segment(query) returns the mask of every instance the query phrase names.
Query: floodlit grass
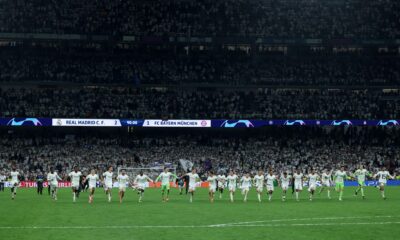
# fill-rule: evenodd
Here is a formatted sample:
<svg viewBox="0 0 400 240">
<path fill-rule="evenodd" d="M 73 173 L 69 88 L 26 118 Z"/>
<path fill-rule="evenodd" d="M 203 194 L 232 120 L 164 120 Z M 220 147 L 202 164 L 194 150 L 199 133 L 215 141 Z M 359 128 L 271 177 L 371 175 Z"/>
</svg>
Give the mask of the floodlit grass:
<svg viewBox="0 0 400 240">
<path fill-rule="evenodd" d="M 325 193 L 316 196 L 313 202 L 308 201 L 308 194 L 304 191 L 299 202 L 294 201 L 289 193 L 287 202 L 280 201 L 280 188 L 276 191 L 272 202 L 268 202 L 266 194 L 262 203 L 258 203 L 255 190 L 251 190 L 249 201 L 243 204 L 240 192 L 235 195 L 236 202 L 232 204 L 228 202 L 229 195 L 225 193 L 222 200 L 217 199 L 213 205 L 209 203 L 206 189 L 197 190 L 193 204 L 189 202 L 188 195 L 179 196 L 177 189 L 172 189 L 169 203 L 162 203 L 159 189 L 147 189 L 143 202 L 138 204 L 136 191 L 128 190 L 124 204 L 119 204 L 115 188 L 112 203 L 108 203 L 102 189 L 98 189 L 93 204 L 88 204 L 87 199 L 88 193 L 82 193 L 77 203 L 73 204 L 70 189 L 60 189 L 58 202 L 51 200 L 47 193 L 42 196 L 37 196 L 34 189 L 18 189 L 17 200 L 11 201 L 8 188 L 4 193 L 0 191 L 0 240 L 27 239 L 53 239 L 97 239 L 155 239 L 159 240 L 166 239 L 205 240 L 216 239 L 308 239 L 342 239 L 400 239 L 400 192 L 398 187 L 387 187 L 387 200 L 382 200 L 378 190 L 372 187 L 366 187 L 367 200 L 352 196 L 354 188 L 345 188 L 344 202 L 338 202 L 336 193 L 332 193 L 332 199 L 328 200 Z"/>
</svg>

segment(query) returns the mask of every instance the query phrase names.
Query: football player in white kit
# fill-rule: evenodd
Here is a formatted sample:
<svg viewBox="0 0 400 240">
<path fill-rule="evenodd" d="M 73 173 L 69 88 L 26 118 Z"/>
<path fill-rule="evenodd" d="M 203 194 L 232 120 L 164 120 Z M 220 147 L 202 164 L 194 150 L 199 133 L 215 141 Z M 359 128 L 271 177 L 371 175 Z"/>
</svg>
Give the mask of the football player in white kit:
<svg viewBox="0 0 400 240">
<path fill-rule="evenodd" d="M 96 190 L 97 183 L 99 179 L 98 175 L 97 175 L 95 170 L 93 169 L 90 174 L 86 177 L 87 182 L 88 180 L 89 190 L 89 203 L 93 203 L 95 188 Z"/>
<path fill-rule="evenodd" d="M 264 174 L 262 170 L 259 170 L 257 175 L 253 177 L 253 182 L 256 188 L 257 193 L 258 201 L 261 202 L 262 192 L 263 194 L 264 180 Z"/>
<path fill-rule="evenodd" d="M 19 185 L 19 178 L 20 174 L 17 170 L 16 167 L 12 167 L 12 169 L 10 173 L 11 180 L 10 185 L 11 183 L 11 196 L 12 200 L 14 200 L 16 196 L 16 192 Z"/>
<path fill-rule="evenodd" d="M 295 191 L 296 201 L 299 201 L 299 193 L 302 191 L 303 187 L 303 175 L 300 170 L 301 169 L 297 169 L 293 176 L 294 180 L 294 185 Z"/>
<path fill-rule="evenodd" d="M 249 173 L 246 173 L 241 179 L 241 185 L 242 191 L 242 195 L 244 195 L 244 200 L 242 201 L 247 202 L 247 199 L 248 193 L 250 189 L 252 182 L 252 180 Z"/>
<path fill-rule="evenodd" d="M 73 172 L 69 173 L 69 176 L 71 180 L 71 184 L 73 195 L 73 202 L 76 202 L 76 197 L 79 190 L 80 184 L 80 182 L 82 174 L 77 166 L 75 166 Z"/>
<path fill-rule="evenodd" d="M 231 170 L 229 173 L 229 174 L 226 179 L 227 179 L 229 192 L 230 192 L 230 200 L 233 204 L 234 200 L 234 196 L 236 189 L 237 182 L 238 176 Z"/>
<path fill-rule="evenodd" d="M 225 187 L 226 181 L 226 176 L 223 174 L 219 174 L 217 177 L 218 184 L 219 198 L 222 199 L 222 195 Z"/>
<path fill-rule="evenodd" d="M 137 175 L 134 181 L 134 182 L 137 186 L 137 187 L 139 198 L 138 203 L 142 202 L 142 197 L 143 199 L 145 189 L 148 183 L 148 182 L 152 182 L 154 181 L 142 172 L 144 171 L 140 171 L 139 175 Z"/>
<path fill-rule="evenodd" d="M 362 198 L 365 199 L 364 189 L 365 185 L 366 176 L 371 174 L 362 166 L 364 165 L 360 165 L 358 169 L 354 172 L 354 176 L 356 177 L 358 183 L 358 187 L 355 191 L 354 195 L 356 196 L 360 190 L 361 192 Z"/>
<path fill-rule="evenodd" d="M 268 200 L 271 201 L 272 199 L 272 195 L 274 191 L 274 181 L 276 180 L 276 176 L 273 173 L 272 169 L 270 169 L 269 172 L 266 177 L 266 185 L 268 196 Z"/>
<path fill-rule="evenodd" d="M 51 196 L 56 202 L 57 200 L 57 194 L 58 184 L 58 180 L 63 180 L 58 176 L 57 171 L 52 168 L 51 167 L 50 171 L 47 176 L 49 186 L 50 186 L 51 192 Z"/>
<path fill-rule="evenodd" d="M 385 200 L 386 200 L 386 198 L 384 190 L 387 183 L 387 180 L 388 178 L 393 179 L 395 176 L 390 175 L 390 174 L 386 169 L 385 167 L 382 167 L 380 172 L 379 170 L 373 177 L 376 178 L 378 177 L 379 188 L 381 193 L 382 198 Z"/>
<path fill-rule="evenodd" d="M 321 188 L 319 192 L 320 195 L 325 188 L 327 189 L 327 195 L 328 199 L 331 199 L 330 192 L 331 192 L 332 180 L 332 174 L 333 170 L 329 171 L 329 173 L 327 169 L 324 169 L 322 174 L 321 177 Z"/>
<path fill-rule="evenodd" d="M 102 174 L 103 178 L 103 183 L 105 192 L 108 197 L 108 202 L 111 202 L 112 197 L 113 179 L 113 167 L 110 166 L 107 171 Z"/>
<path fill-rule="evenodd" d="M 310 174 L 308 176 L 308 185 L 309 183 L 308 192 L 310 193 L 309 198 L 311 202 L 313 200 L 313 196 L 316 190 L 317 184 L 317 180 L 319 179 L 319 175 L 316 173 L 314 169 L 312 169 Z"/>
<path fill-rule="evenodd" d="M 286 171 L 281 175 L 280 180 L 280 182 L 282 190 L 282 201 L 286 201 L 286 196 L 288 188 L 289 190 L 289 185 L 292 179 L 292 178 Z"/>
<path fill-rule="evenodd" d="M 210 173 L 207 179 L 207 181 L 209 184 L 209 199 L 212 204 L 214 201 L 214 195 L 216 191 L 217 183 L 217 176 L 214 175 L 213 171 L 210 171 Z"/>
<path fill-rule="evenodd" d="M 127 175 L 126 174 L 125 170 L 121 170 L 121 173 L 117 178 L 119 186 L 119 195 L 120 203 L 122 203 L 122 199 L 123 200 L 127 185 L 129 182 L 129 176 Z"/>
<path fill-rule="evenodd" d="M 200 178 L 198 174 L 197 175 L 196 170 L 197 169 L 193 168 L 191 173 L 189 173 L 185 174 L 189 177 L 189 187 L 190 203 L 194 202 L 193 201 L 194 193 L 196 189 L 197 184 L 199 184 L 200 180 Z"/>
</svg>

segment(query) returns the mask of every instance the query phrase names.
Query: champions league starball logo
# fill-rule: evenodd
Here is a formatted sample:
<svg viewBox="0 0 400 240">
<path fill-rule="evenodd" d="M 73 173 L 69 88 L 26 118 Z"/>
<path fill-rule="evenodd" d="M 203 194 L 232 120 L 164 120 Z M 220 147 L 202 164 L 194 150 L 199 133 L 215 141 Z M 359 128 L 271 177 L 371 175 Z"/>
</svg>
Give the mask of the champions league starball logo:
<svg viewBox="0 0 400 240">
<path fill-rule="evenodd" d="M 351 121 L 349 120 L 336 120 L 332 121 L 331 125 L 336 126 L 346 126 L 353 125 Z"/>
<path fill-rule="evenodd" d="M 42 126 L 42 123 L 36 118 L 23 118 L 19 119 L 17 118 L 13 118 L 6 124 L 9 126 Z"/>
<path fill-rule="evenodd" d="M 231 128 L 238 127 L 242 127 L 244 126 L 248 128 L 253 127 L 254 127 L 250 120 L 239 120 L 231 122 L 228 121 L 230 120 L 225 120 L 221 125 L 220 127 Z"/>
<path fill-rule="evenodd" d="M 396 120 L 391 120 L 383 121 L 385 120 L 381 120 L 376 124 L 379 126 L 398 126 L 399 124 L 400 123 Z"/>
<path fill-rule="evenodd" d="M 291 120 L 293 121 L 289 120 L 286 120 L 283 125 L 293 126 L 296 125 L 306 125 L 306 123 L 302 120 Z"/>
</svg>

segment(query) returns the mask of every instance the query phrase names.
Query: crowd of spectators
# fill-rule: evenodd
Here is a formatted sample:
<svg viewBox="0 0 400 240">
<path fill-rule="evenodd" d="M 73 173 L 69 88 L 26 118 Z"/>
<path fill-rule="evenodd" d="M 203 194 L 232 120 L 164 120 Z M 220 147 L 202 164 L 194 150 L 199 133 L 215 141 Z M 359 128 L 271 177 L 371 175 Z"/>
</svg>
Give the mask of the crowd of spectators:
<svg viewBox="0 0 400 240">
<path fill-rule="evenodd" d="M 0 32 L 66 33 L 163 36 L 168 35 L 190 34 L 194 36 L 206 35 L 211 36 L 258 36 L 288 38 L 351 38 L 394 39 L 400 37 L 400 2 L 396 0 L 379 0 L 375 1 L 355 0 L 331 0 L 327 1 L 313 0 L 228 0 L 221 1 L 207 0 L 173 0 L 91 1 L 71 0 L 67 1 L 9 0 L 1 0 L 0 5 Z"/>
<path fill-rule="evenodd" d="M 158 56 L 154 55 L 150 58 L 142 55 L 97 55 L 93 54 L 77 55 L 71 55 L 68 49 L 65 49 L 64 54 L 57 54 L 53 55 L 37 53 L 33 54 L 18 54 L 14 52 L 0 55 L 0 82 L 48 82 L 52 83 L 63 82 L 86 84 L 96 83 L 137 85 L 144 84 L 170 84 L 175 85 L 191 83 L 237 85 L 392 85 L 399 84 L 400 74 L 400 61 L 399 57 L 337 56 L 313 57 L 266 57 L 254 58 L 250 56 L 244 57 L 216 56 L 214 52 L 210 52 L 205 56 L 196 57 L 178 56 L 173 54 Z"/>
<path fill-rule="evenodd" d="M 275 89 L 235 90 L 203 91 L 192 89 L 163 89 L 100 87 L 86 87 L 82 88 L 9 88 L 0 89 L 0 116 L 7 117 L 96 118 L 169 119 L 242 119 L 246 118 L 255 119 L 398 119 L 400 115 L 400 91 L 385 92 L 381 90 L 315 89 Z"/>
<path fill-rule="evenodd" d="M 365 128 L 361 127 L 345 128 L 325 127 L 327 128 L 299 128 L 295 129 L 273 128 L 254 131 L 250 134 L 202 133 L 149 134 L 145 134 L 141 136 L 96 136 L 92 134 L 68 134 L 62 137 L 58 135 L 44 137 L 39 134 L 32 136 L 23 136 L 15 134 L 2 134 L 0 142 L 0 169 L 8 170 L 15 165 L 23 174 L 23 178 L 33 180 L 38 172 L 47 172 L 50 167 L 54 167 L 65 180 L 74 166 L 78 166 L 85 174 L 92 169 L 102 172 L 106 170 L 108 166 L 141 168 L 157 165 L 177 165 L 179 170 L 179 159 L 192 161 L 202 176 L 211 170 L 218 172 L 226 172 L 230 169 L 235 169 L 238 173 L 249 172 L 253 173 L 259 169 L 265 170 L 272 168 L 277 173 L 284 171 L 290 171 L 294 168 L 300 168 L 305 172 L 313 168 L 319 171 L 326 169 L 336 169 L 340 166 L 345 165 L 348 171 L 352 171 L 362 163 L 371 171 L 375 172 L 380 167 L 385 166 L 392 172 L 398 172 L 400 168 L 400 132 L 398 128 Z"/>
</svg>

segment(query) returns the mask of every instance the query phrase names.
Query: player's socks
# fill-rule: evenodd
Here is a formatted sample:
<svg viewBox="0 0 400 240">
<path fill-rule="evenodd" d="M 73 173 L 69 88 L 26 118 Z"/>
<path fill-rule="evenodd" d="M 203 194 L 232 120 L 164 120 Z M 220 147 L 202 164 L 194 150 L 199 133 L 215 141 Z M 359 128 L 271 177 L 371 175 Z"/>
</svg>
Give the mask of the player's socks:
<svg viewBox="0 0 400 240">
<path fill-rule="evenodd" d="M 230 192 L 230 199 L 232 203 L 233 201 L 233 194 L 234 193 Z"/>
<path fill-rule="evenodd" d="M 340 191 L 339 198 L 340 201 L 342 201 L 342 199 L 343 191 Z"/>
<path fill-rule="evenodd" d="M 381 195 L 383 199 L 384 198 L 385 200 L 385 195 L 384 191 L 381 191 Z"/>
<path fill-rule="evenodd" d="M 74 191 L 73 196 L 73 202 L 76 202 L 76 193 Z"/>
<path fill-rule="evenodd" d="M 327 195 L 329 199 L 331 198 L 330 194 L 330 190 L 327 190 Z"/>
<path fill-rule="evenodd" d="M 296 198 L 296 200 L 299 200 L 299 193 L 297 192 L 295 192 Z"/>
<path fill-rule="evenodd" d="M 108 201 L 111 202 L 111 195 L 112 194 L 108 193 Z"/>
<path fill-rule="evenodd" d="M 257 193 L 259 203 L 260 201 L 261 203 L 261 194 L 259 193 Z"/>
<path fill-rule="evenodd" d="M 364 189 L 362 187 L 361 190 L 362 197 L 365 197 L 364 193 Z"/>
</svg>

